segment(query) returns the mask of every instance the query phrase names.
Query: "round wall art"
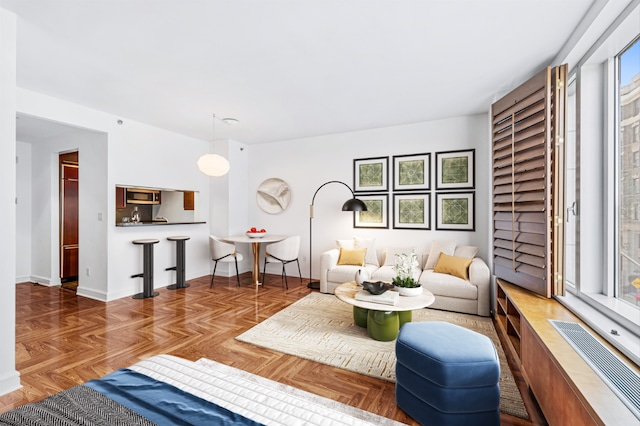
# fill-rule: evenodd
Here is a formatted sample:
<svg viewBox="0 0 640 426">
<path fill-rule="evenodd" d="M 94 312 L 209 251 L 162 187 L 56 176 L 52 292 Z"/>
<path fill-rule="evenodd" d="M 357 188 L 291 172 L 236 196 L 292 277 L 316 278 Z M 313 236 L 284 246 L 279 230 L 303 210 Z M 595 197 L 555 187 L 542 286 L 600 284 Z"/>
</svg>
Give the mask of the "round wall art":
<svg viewBox="0 0 640 426">
<path fill-rule="evenodd" d="M 288 186 L 286 182 L 277 178 L 269 178 L 261 183 L 258 188 L 256 196 L 259 207 L 267 213 L 272 214 L 280 213 L 286 209 L 290 201 L 291 194 Z"/>
</svg>

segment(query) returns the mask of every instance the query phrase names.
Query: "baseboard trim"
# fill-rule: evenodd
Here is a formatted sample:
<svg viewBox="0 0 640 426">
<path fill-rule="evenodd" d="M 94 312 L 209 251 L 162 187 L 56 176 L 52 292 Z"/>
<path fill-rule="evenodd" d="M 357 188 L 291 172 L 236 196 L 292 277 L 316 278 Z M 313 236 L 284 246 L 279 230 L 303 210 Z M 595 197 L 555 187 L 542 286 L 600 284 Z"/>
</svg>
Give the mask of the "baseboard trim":
<svg viewBox="0 0 640 426">
<path fill-rule="evenodd" d="M 109 301 L 107 295 L 103 292 L 96 291 L 91 289 L 87 289 L 79 285 L 76 290 L 76 295 L 100 301 L 105 302 Z"/>
<path fill-rule="evenodd" d="M 14 391 L 20 389 L 22 386 L 20 382 L 20 373 L 15 370 L 3 374 L 0 378 L 0 395 L 4 395 Z"/>
<path fill-rule="evenodd" d="M 35 275 L 30 276 L 21 282 L 26 282 L 24 281 L 35 283 L 41 285 L 48 286 L 52 286 L 61 285 L 60 279 L 59 278 L 55 279 L 50 278 L 52 277 L 47 277 Z"/>
</svg>

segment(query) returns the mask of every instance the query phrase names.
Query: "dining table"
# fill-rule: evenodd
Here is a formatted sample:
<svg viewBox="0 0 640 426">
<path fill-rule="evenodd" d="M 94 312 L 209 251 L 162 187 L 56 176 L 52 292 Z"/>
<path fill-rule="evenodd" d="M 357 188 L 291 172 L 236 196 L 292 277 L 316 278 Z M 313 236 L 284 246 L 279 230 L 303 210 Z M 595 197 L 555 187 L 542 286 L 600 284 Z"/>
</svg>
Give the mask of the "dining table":
<svg viewBox="0 0 640 426">
<path fill-rule="evenodd" d="M 251 283 L 257 287 L 261 285 L 260 278 L 259 263 L 260 247 L 261 243 L 270 243 L 284 240 L 288 236 L 284 235 L 274 235 L 265 233 L 264 235 L 256 237 L 250 237 L 246 235 L 234 235 L 220 238 L 224 241 L 234 243 L 240 243 L 251 244 L 253 256 L 253 269 Z"/>
</svg>

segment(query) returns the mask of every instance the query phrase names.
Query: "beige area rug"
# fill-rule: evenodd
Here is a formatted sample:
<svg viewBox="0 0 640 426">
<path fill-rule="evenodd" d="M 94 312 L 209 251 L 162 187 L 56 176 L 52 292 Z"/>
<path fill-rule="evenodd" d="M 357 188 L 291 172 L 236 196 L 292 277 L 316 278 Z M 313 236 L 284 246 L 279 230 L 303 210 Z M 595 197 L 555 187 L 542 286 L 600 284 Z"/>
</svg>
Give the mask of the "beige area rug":
<svg viewBox="0 0 640 426">
<path fill-rule="evenodd" d="M 393 382 L 395 382 L 395 341 L 387 342 L 375 341 L 368 336 L 367 331 L 353 323 L 352 306 L 342 302 L 333 295 L 317 293 L 311 293 L 237 337 L 237 340 L 362 374 Z M 504 413 L 526 419 L 528 416 L 491 319 L 477 316 L 427 309 L 413 311 L 413 321 L 446 321 L 475 331 L 490 337 L 499 353 L 501 371 L 500 384 L 501 395 L 500 410 Z"/>
</svg>

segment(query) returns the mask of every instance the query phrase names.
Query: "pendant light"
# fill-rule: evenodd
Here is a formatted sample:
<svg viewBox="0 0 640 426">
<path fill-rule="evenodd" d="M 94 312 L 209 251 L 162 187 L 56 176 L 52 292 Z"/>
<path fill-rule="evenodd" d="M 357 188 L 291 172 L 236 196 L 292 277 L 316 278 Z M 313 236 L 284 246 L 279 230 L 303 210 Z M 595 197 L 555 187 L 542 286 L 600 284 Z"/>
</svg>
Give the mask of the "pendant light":
<svg viewBox="0 0 640 426">
<path fill-rule="evenodd" d="M 230 170 L 230 164 L 228 160 L 221 155 L 208 153 L 202 156 L 198 159 L 197 164 L 200 171 L 209 176 L 218 177 L 225 175 Z M 213 113 L 213 139 L 215 142 L 215 125 L 216 115 Z"/>
</svg>

